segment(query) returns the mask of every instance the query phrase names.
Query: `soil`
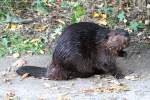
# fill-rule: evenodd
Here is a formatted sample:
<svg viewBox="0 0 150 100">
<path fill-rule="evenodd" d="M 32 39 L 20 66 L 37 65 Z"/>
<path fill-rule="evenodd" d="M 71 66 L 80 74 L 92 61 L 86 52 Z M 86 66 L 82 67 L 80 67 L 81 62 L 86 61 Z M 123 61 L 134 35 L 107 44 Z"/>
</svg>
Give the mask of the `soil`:
<svg viewBox="0 0 150 100">
<path fill-rule="evenodd" d="M 15 73 L 16 67 L 12 67 L 12 64 L 19 59 L 17 59 L 10 56 L 5 57 L 0 59 L 0 100 L 9 100 L 13 97 L 13 100 L 150 100 L 150 49 L 136 50 L 132 48 L 127 48 L 128 56 L 125 58 L 118 58 L 117 61 L 118 65 L 123 71 L 126 76 L 126 78 L 117 80 L 112 77 L 113 76 L 107 75 L 97 75 L 87 78 L 78 78 L 70 80 L 64 81 L 58 81 L 42 79 L 37 79 L 33 77 L 27 77 L 23 79 Z M 37 55 L 39 56 L 33 55 L 35 56 L 22 56 L 21 59 L 25 60 L 27 63 L 27 65 L 46 67 L 51 60 L 51 56 L 47 55 Z M 113 85 L 113 88 L 111 88 L 111 85 Z M 123 88 L 120 89 L 120 87 L 123 87 Z"/>
</svg>

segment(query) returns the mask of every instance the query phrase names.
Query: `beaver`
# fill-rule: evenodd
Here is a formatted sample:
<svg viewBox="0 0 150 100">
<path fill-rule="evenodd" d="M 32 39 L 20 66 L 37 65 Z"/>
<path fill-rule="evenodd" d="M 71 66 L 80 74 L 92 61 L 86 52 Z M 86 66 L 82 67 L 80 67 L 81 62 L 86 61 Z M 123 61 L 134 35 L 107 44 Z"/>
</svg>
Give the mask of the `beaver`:
<svg viewBox="0 0 150 100">
<path fill-rule="evenodd" d="M 103 74 L 105 73 L 113 75 L 115 78 L 119 79 L 124 77 L 124 76 L 121 71 L 117 68 L 116 63 L 116 57 L 126 55 L 126 52 L 122 50 L 129 44 L 129 33 L 126 31 L 122 29 L 111 30 L 111 29 L 103 27 L 97 24 L 90 22 L 80 22 L 68 26 L 65 28 L 60 36 L 57 41 L 56 46 L 53 53 L 52 58 L 51 64 L 46 68 L 37 67 L 33 66 L 25 66 L 18 68 L 16 72 L 20 75 L 27 73 L 30 75 L 28 76 L 33 76 L 38 78 L 45 77 L 51 80 L 66 80 L 79 77 L 84 78 L 89 77 L 96 74 Z"/>
</svg>

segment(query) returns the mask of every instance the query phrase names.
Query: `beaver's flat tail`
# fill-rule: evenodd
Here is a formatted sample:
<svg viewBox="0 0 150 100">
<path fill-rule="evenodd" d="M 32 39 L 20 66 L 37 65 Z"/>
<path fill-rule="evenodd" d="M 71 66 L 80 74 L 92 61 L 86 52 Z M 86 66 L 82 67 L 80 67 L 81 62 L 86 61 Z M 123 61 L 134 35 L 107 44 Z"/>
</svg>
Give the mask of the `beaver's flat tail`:
<svg viewBox="0 0 150 100">
<path fill-rule="evenodd" d="M 38 78 L 46 77 L 46 76 L 47 69 L 45 68 L 37 67 L 33 66 L 25 66 L 18 68 L 16 71 L 16 73 L 20 75 L 24 75 L 25 73 L 29 73 L 29 76 L 32 76 Z"/>
</svg>

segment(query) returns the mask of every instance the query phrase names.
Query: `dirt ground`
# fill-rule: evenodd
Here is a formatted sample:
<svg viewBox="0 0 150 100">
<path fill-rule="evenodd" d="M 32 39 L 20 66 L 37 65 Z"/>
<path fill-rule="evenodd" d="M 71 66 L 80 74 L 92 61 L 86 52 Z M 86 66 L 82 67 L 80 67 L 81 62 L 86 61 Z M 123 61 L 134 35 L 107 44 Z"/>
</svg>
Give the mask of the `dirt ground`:
<svg viewBox="0 0 150 100">
<path fill-rule="evenodd" d="M 1 59 L 0 60 L 0 100 L 10 100 L 10 98 L 13 98 L 13 100 L 150 100 L 150 49 L 145 50 L 141 50 L 143 51 L 137 53 L 136 51 L 130 49 L 126 51 L 130 52 L 129 53 L 127 58 L 118 58 L 117 63 L 118 61 L 118 66 L 123 70 L 126 75 L 126 79 L 115 80 L 112 76 L 108 75 L 96 75 L 92 77 L 88 78 L 79 78 L 71 80 L 65 81 L 55 81 L 51 80 L 37 79 L 32 77 L 28 77 L 22 80 L 20 76 L 18 76 L 15 72 L 15 68 L 10 66 L 18 59 L 8 56 Z M 24 56 L 20 58 L 26 61 L 27 61 L 27 65 L 29 65 L 45 67 L 50 63 L 51 57 L 47 55 L 44 55 L 40 56 Z"/>
</svg>

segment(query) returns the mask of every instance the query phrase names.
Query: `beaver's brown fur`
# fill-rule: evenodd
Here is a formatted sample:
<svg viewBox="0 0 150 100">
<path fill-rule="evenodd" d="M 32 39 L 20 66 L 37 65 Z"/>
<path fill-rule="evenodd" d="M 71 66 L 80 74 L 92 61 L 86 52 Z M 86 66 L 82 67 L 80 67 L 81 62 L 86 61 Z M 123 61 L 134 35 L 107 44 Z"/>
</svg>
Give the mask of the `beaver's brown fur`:
<svg viewBox="0 0 150 100">
<path fill-rule="evenodd" d="M 128 43 L 129 39 L 129 33 L 123 30 L 111 30 L 107 28 L 102 27 L 96 24 L 88 22 L 78 22 L 80 23 L 73 24 L 65 28 L 58 40 L 55 49 L 53 53 L 51 64 L 46 68 L 48 69 L 38 67 L 30 66 L 26 66 L 22 67 L 17 70 L 17 73 L 21 75 L 28 73 L 32 76 L 39 77 L 47 77 L 48 79 L 57 80 L 65 80 L 77 77 L 88 77 L 95 74 L 109 73 L 118 79 L 124 77 L 124 76 L 116 66 L 116 57 L 118 56 L 122 56 L 126 53 L 123 51 L 123 47 L 124 49 Z"/>
</svg>

